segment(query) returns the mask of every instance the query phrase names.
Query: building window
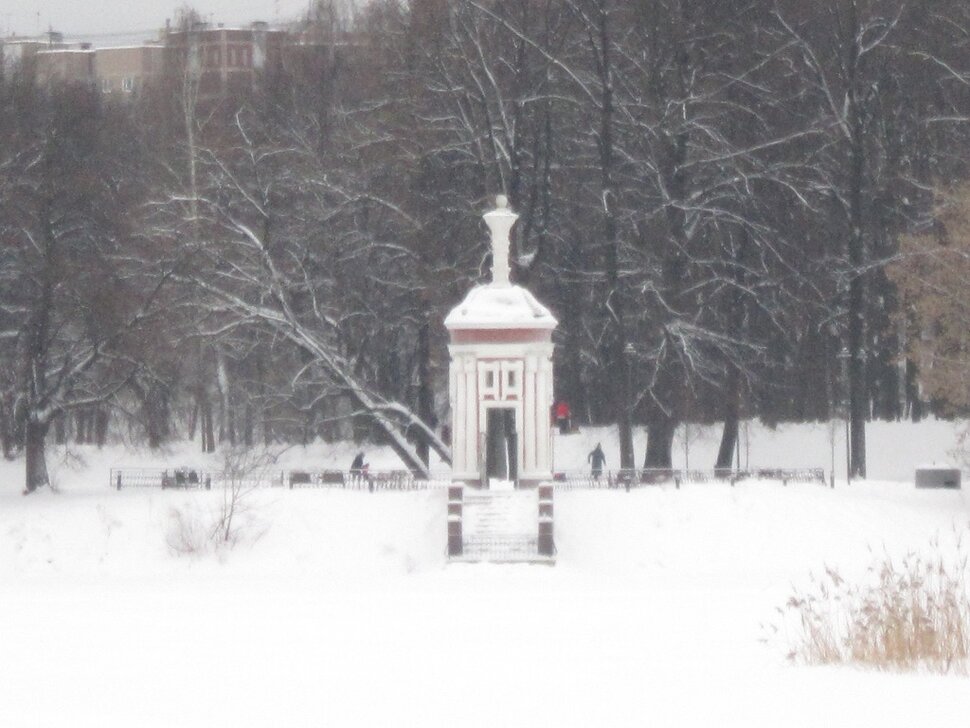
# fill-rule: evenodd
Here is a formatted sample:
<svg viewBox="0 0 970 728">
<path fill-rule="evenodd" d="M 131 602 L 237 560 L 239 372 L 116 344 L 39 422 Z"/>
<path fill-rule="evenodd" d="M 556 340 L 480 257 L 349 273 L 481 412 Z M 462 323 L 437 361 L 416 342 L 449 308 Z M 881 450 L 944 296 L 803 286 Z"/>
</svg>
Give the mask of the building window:
<svg viewBox="0 0 970 728">
<path fill-rule="evenodd" d="M 235 65 L 235 53 L 233 48 L 227 48 L 227 66 L 231 67 Z"/>
<path fill-rule="evenodd" d="M 110 78 L 101 78 L 101 87 L 102 93 L 110 93 L 112 86 Z"/>
<path fill-rule="evenodd" d="M 505 361 L 494 361 L 478 362 L 478 369 L 479 396 L 481 400 L 498 401 L 521 401 L 523 396 L 523 361 L 507 360 Z"/>
<path fill-rule="evenodd" d="M 132 92 L 134 88 L 134 79 L 130 77 L 126 77 L 122 79 L 122 90 L 128 93 Z"/>
<path fill-rule="evenodd" d="M 479 397 L 483 400 L 496 400 L 500 399 L 500 392 L 503 376 L 498 362 L 479 362 L 478 367 Z"/>
<path fill-rule="evenodd" d="M 523 395 L 523 390 L 522 386 L 523 378 L 523 361 L 503 361 L 501 364 L 502 377 L 503 387 L 502 385 L 501 399 L 506 400 L 521 400 Z"/>
</svg>

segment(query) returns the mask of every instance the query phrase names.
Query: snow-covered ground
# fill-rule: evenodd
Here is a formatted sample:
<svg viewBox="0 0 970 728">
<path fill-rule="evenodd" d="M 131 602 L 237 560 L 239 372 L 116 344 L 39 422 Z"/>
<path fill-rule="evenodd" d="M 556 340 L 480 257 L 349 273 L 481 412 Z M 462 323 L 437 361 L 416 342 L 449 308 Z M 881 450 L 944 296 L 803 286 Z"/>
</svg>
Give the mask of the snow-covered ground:
<svg viewBox="0 0 970 728">
<path fill-rule="evenodd" d="M 876 554 L 925 550 L 935 536 L 949 550 L 958 534 L 970 540 L 970 491 L 918 491 L 910 484 L 916 463 L 951 460 L 959 427 L 949 422 L 871 426 L 869 456 L 873 480 L 832 489 L 814 484 L 699 485 L 626 492 L 573 492 L 556 495 L 557 566 L 446 565 L 444 500 L 441 493 L 355 493 L 261 489 L 247 497 L 236 547 L 192 556 L 172 553 L 179 522 L 202 525 L 220 512 L 222 493 L 108 489 L 108 467 L 122 465 L 220 465 L 183 448 L 157 455 L 112 448 L 56 456 L 57 491 L 22 497 L 22 463 L 0 463 L 0 726 L 738 726 L 965 726 L 970 712 L 970 681 L 960 677 L 882 674 L 846 668 L 807 668 L 786 663 L 784 643 L 761 641 L 791 590 L 827 563 L 847 576 L 860 575 Z M 750 464 L 828 467 L 829 443 L 826 426 L 767 428 L 750 426 Z M 559 439 L 556 467 L 583 467 L 588 449 L 601 440 L 612 465 L 617 449 L 611 433 L 601 429 Z M 356 449 L 348 445 L 291 449 L 280 456 L 280 467 L 347 467 Z M 691 434 L 690 466 L 709 468 L 718 433 Z M 368 447 L 372 466 L 397 466 L 390 453 Z"/>
</svg>

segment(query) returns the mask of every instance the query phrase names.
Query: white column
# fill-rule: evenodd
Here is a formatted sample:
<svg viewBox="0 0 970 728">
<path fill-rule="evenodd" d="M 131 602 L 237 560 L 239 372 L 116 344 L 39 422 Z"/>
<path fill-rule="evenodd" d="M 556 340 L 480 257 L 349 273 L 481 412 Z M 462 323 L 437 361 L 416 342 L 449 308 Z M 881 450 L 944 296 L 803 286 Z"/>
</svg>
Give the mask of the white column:
<svg viewBox="0 0 970 728">
<path fill-rule="evenodd" d="M 524 407 L 522 433 L 524 448 L 524 461 L 522 465 L 522 472 L 527 475 L 536 472 L 536 430 L 538 411 L 536 404 L 536 373 L 538 365 L 536 355 L 527 355 L 525 363 L 525 371 L 523 385 Z"/>
<path fill-rule="evenodd" d="M 478 442 L 479 438 L 478 413 L 477 361 L 474 354 L 469 354 L 466 358 L 464 367 L 465 383 L 465 420 L 466 426 L 465 437 L 466 454 L 465 461 L 466 473 L 477 472 L 478 462 Z"/>
<path fill-rule="evenodd" d="M 539 382 L 538 391 L 537 413 L 543 415 L 537 418 L 538 429 L 537 466 L 537 472 L 543 474 L 551 474 L 552 468 L 552 460 L 549 410 L 552 404 L 553 389 L 552 370 L 552 361 L 546 356 L 542 356 L 538 378 Z"/>
<path fill-rule="evenodd" d="M 450 398 L 452 439 L 451 443 L 452 453 L 452 472 L 461 473 L 467 471 L 465 444 L 466 439 L 465 408 L 466 404 L 465 393 L 464 357 L 457 355 L 452 358 L 449 370 L 449 394 Z"/>
<path fill-rule="evenodd" d="M 535 473 L 541 473 L 545 467 L 546 457 L 546 425 L 550 416 L 549 409 L 546 405 L 546 385 L 542 366 L 543 356 L 539 354 L 536 358 L 537 368 L 535 374 L 535 424 L 534 446 L 535 452 Z"/>
</svg>

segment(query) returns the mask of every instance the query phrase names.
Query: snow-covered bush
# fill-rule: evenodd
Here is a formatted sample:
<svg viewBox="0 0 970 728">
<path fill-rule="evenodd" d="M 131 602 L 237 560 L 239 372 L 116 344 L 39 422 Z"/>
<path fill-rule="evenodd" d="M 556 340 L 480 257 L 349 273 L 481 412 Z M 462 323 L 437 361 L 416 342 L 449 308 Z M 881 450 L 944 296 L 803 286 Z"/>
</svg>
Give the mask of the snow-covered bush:
<svg viewBox="0 0 970 728">
<path fill-rule="evenodd" d="M 187 505 L 181 508 L 172 508 L 169 513 L 169 522 L 166 534 L 166 542 L 170 550 L 176 555 L 200 555 L 210 550 L 213 545 L 212 535 L 213 531 L 208 515 L 197 507 Z"/>
<path fill-rule="evenodd" d="M 879 669 L 902 670 L 924 669 L 936 672 L 967 672 L 970 661 L 970 574 L 968 570 L 968 550 L 958 536 L 955 551 L 946 550 L 951 556 L 944 556 L 938 540 L 933 542 L 930 556 L 911 553 L 898 561 L 886 555 L 867 569 L 866 578 L 860 583 L 849 583 L 835 570 L 827 567 L 819 578 L 813 575 L 809 589 L 796 591 L 779 611 L 784 617 L 783 628 L 788 638 L 790 659 L 809 664 L 854 663 Z"/>
<path fill-rule="evenodd" d="M 207 508 L 197 502 L 170 511 L 170 521 L 166 536 L 166 542 L 172 552 L 181 555 L 197 555 L 232 547 L 244 540 L 255 541 L 265 532 L 266 526 L 255 512 L 252 496 L 268 476 L 268 471 L 275 458 L 265 453 L 249 451 L 244 449 L 227 450 L 224 460 L 224 480 L 213 485 L 221 499 L 216 506 Z"/>
</svg>

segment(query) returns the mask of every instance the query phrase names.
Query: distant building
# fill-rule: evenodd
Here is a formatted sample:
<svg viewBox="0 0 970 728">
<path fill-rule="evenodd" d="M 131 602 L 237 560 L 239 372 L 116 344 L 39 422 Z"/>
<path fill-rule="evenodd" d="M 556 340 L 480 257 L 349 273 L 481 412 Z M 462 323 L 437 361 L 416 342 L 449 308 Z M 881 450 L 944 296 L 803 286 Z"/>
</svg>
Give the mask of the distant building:
<svg viewBox="0 0 970 728">
<path fill-rule="evenodd" d="M 62 33 L 51 31 L 41 36 L 33 37 L 10 36 L 0 40 L 4 69 L 12 69 L 18 67 L 35 78 L 38 83 L 45 85 L 54 82 L 73 82 L 90 83 L 94 81 L 94 51 L 88 43 L 66 43 Z"/>
<path fill-rule="evenodd" d="M 286 31 L 269 28 L 266 23 L 258 22 L 244 28 L 211 27 L 207 24 L 197 24 L 190 28 L 166 32 L 164 39 L 166 51 L 166 73 L 175 78 L 186 76 L 198 80 L 200 94 L 204 96 L 219 96 L 252 87 L 260 72 L 280 65 L 287 36 Z"/>
<path fill-rule="evenodd" d="M 145 86 L 161 76 L 164 69 L 164 60 L 165 48 L 160 44 L 145 44 L 141 45 L 99 48 L 95 50 L 94 74 L 99 88 L 104 94 L 129 94 L 141 91 Z"/>
<path fill-rule="evenodd" d="M 63 34 L 53 31 L 38 37 L 9 37 L 0 41 L 5 68 L 20 63 L 43 86 L 55 82 L 90 83 L 105 93 L 121 98 L 136 94 L 156 81 L 179 82 L 186 77 L 197 81 L 200 97 L 211 98 L 232 95 L 252 88 L 262 74 L 285 64 L 300 68 L 313 67 L 313 60 L 325 52 L 332 60 L 339 46 L 357 45 L 348 35 L 337 40 L 306 29 L 293 32 L 270 27 L 264 22 L 255 22 L 245 27 L 227 27 L 198 23 L 175 29 L 167 24 L 155 40 L 141 40 L 137 37 L 105 37 L 97 41 L 77 42 L 65 41 Z M 125 45 L 110 45 L 119 41 Z"/>
<path fill-rule="evenodd" d="M 0 40 L 0 54 L 5 68 L 10 69 L 16 66 L 32 65 L 37 53 L 43 51 L 64 49 L 70 47 L 64 41 L 62 33 L 50 32 L 41 36 L 30 37 L 16 36 L 9 36 Z"/>
<path fill-rule="evenodd" d="M 38 50 L 34 55 L 36 79 L 38 83 L 45 85 L 55 82 L 78 83 L 92 83 L 95 78 L 95 50 L 88 48 L 61 48 Z"/>
</svg>

